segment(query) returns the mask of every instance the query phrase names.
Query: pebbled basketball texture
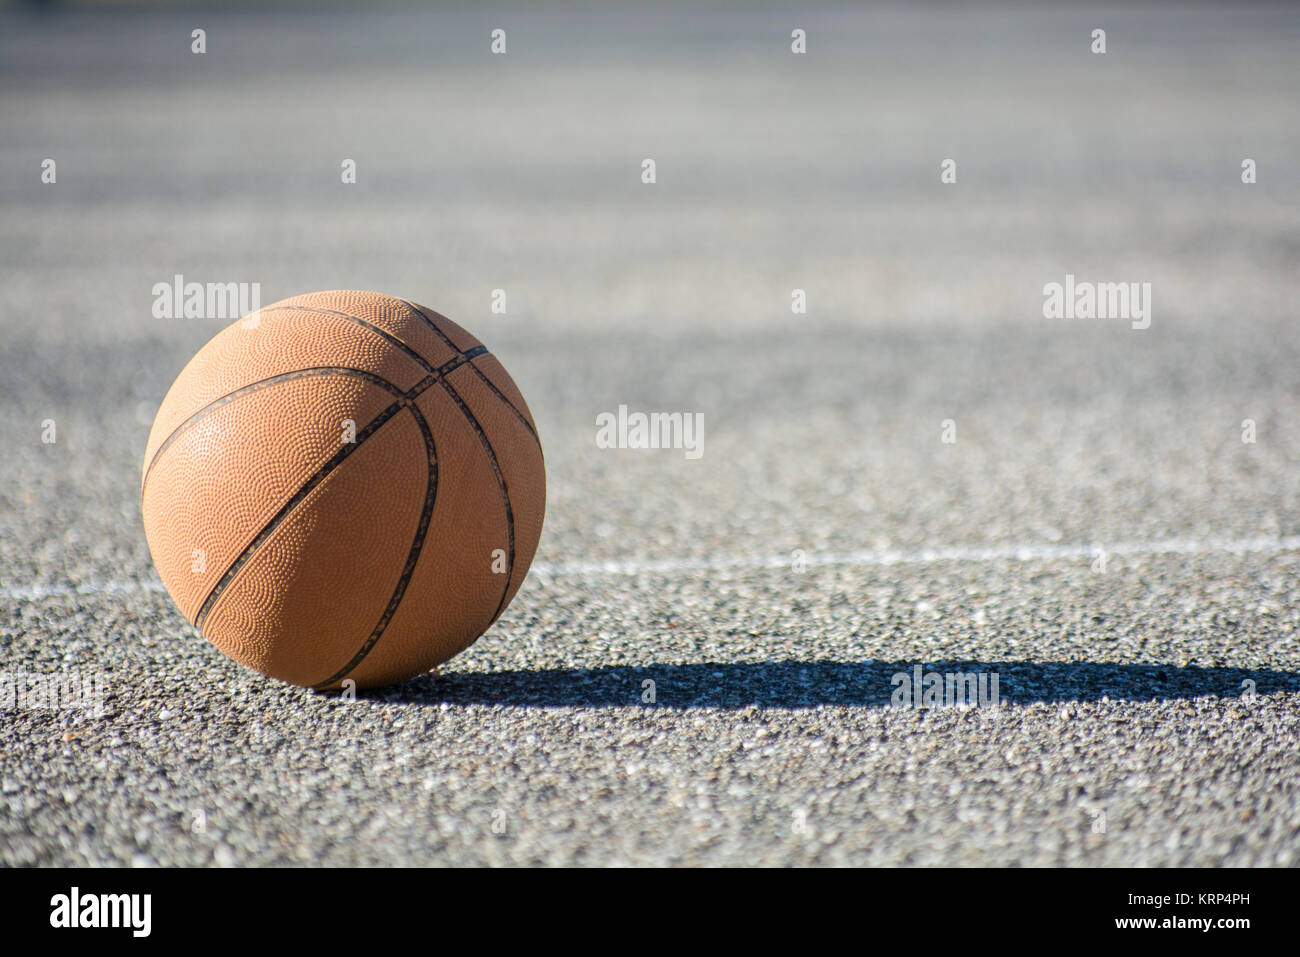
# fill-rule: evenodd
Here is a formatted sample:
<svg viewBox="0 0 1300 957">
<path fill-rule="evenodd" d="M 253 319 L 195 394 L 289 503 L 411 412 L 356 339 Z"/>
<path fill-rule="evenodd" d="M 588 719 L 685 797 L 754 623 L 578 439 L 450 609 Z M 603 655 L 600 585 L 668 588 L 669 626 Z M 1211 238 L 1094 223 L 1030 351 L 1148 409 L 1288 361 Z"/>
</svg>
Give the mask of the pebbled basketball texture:
<svg viewBox="0 0 1300 957">
<path fill-rule="evenodd" d="M 401 299 L 372 292 L 328 291 L 293 297 L 262 308 L 218 333 L 183 369 L 158 410 L 143 460 L 142 511 L 150 551 L 165 586 L 185 616 L 217 647 L 242 664 L 284 681 L 325 691 L 351 679 L 361 688 L 395 683 L 429 670 L 467 647 L 497 619 L 523 582 L 539 541 L 545 508 L 545 467 L 536 428 L 524 399 L 502 365 L 469 333 L 436 312 Z"/>
</svg>

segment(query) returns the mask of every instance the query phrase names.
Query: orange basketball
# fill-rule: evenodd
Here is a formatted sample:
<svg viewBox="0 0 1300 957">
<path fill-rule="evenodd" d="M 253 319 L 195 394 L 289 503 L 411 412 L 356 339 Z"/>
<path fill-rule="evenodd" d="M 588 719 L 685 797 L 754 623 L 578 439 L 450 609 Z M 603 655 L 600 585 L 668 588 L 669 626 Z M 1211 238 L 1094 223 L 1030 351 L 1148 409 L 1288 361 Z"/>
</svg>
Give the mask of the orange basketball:
<svg viewBox="0 0 1300 957">
<path fill-rule="evenodd" d="M 332 291 L 297 296 L 263 308 L 220 332 L 182 369 L 156 416 L 144 458 L 141 505 L 149 548 L 164 584 L 186 617 L 223 652 L 250 668 L 297 685 L 334 690 L 351 678 L 360 687 L 392 684 L 429 670 L 472 644 L 506 608 L 527 574 L 541 533 L 545 503 L 544 463 L 536 428 L 522 396 L 500 362 L 473 336 L 443 316 L 405 300 L 370 292 Z"/>
</svg>

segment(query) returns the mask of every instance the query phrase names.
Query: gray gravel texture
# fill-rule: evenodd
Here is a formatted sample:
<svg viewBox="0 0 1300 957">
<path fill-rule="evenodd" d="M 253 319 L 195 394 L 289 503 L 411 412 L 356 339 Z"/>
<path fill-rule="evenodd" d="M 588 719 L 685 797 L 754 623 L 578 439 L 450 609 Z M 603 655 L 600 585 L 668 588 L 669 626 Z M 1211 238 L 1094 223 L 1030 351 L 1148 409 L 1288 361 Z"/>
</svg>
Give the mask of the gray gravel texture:
<svg viewBox="0 0 1300 957">
<path fill-rule="evenodd" d="M 11 676 L 77 673 L 105 689 L 101 713 L 13 706 L 0 713 L 0 863 L 11 865 L 539 864 L 1300 865 L 1300 585 L 1300 385 L 1300 114 L 1300 8 L 1280 4 L 1071 6 L 451 5 L 369 9 L 0 9 L 0 667 Z M 152 285 L 179 273 L 198 281 L 260 281 L 264 302 L 327 287 L 379 289 L 432 305 L 474 331 L 501 357 L 532 405 L 547 452 L 550 500 L 538 567 L 500 623 L 440 673 L 350 701 L 280 685 L 243 670 L 198 637 L 159 588 L 140 526 L 138 487 L 141 454 L 156 405 L 185 360 L 225 322 L 152 318 Z M 705 413 L 705 455 L 597 449 L 594 416 L 618 408 Z M 1152 282 L 1152 324 L 1043 318 L 1041 288 L 1069 272 L 1084 280 Z M 893 708 L 891 676 L 913 669 L 997 673 L 1003 708 Z M 491 28 L 507 29 L 507 55 L 487 53 Z M 792 28 L 808 30 L 808 54 L 789 53 Z M 189 53 L 192 28 L 208 30 L 208 53 Z M 957 184 L 939 184 L 940 161 L 958 161 Z M 791 289 L 807 290 L 808 314 L 791 315 Z M 342 159 L 357 160 L 358 183 L 339 183 Z M 510 295 L 506 316 L 487 308 L 496 287 Z M 1107 29 L 1108 53 L 1088 52 L 1095 27 Z M 57 160 L 57 184 L 39 182 L 43 158 Z M 645 157 L 658 161 L 658 183 L 639 182 Z M 1258 184 L 1239 181 L 1245 157 L 1258 162 Z"/>
</svg>

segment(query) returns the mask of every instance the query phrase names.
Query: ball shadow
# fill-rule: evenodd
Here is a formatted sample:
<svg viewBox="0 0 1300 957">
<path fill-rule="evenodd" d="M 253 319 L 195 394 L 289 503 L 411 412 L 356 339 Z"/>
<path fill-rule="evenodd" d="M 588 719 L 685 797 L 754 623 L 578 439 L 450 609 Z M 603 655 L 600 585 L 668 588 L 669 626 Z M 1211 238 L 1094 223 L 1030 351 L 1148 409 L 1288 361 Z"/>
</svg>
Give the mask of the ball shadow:
<svg viewBox="0 0 1300 957">
<path fill-rule="evenodd" d="M 915 661 L 792 661 L 741 663 L 653 664 L 649 665 L 430 674 L 395 687 L 368 692 L 366 697 L 415 705 L 473 705 L 550 708 L 651 706 L 661 708 L 813 708 L 821 706 L 888 706 L 891 702 L 898 674 L 914 675 Z M 1037 702 L 1162 701 L 1210 696 L 1235 697 L 1247 692 L 1300 691 L 1300 674 L 1260 669 L 1078 662 L 940 660 L 921 663 L 925 672 L 997 675 L 1000 700 L 1018 706 Z M 645 682 L 653 682 L 653 704 L 642 699 L 652 687 Z"/>
</svg>

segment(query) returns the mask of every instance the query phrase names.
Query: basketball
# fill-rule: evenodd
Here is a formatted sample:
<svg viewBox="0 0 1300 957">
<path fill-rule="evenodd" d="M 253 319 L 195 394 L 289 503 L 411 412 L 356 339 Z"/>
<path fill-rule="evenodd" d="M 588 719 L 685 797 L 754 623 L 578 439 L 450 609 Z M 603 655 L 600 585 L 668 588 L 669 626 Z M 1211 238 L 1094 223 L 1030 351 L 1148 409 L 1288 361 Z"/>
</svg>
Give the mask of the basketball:
<svg viewBox="0 0 1300 957">
<path fill-rule="evenodd" d="M 501 615 L 523 582 L 539 542 L 545 507 L 545 471 L 537 429 L 524 399 L 503 366 L 477 339 L 444 316 L 406 300 L 371 292 L 331 291 L 298 296 L 261 308 L 221 331 L 192 358 L 164 397 L 148 439 L 142 474 L 142 513 L 149 549 L 164 585 L 187 619 L 222 652 L 249 668 L 289 683 L 324 690 L 388 685 L 424 673 L 468 647 Z"/>
</svg>

